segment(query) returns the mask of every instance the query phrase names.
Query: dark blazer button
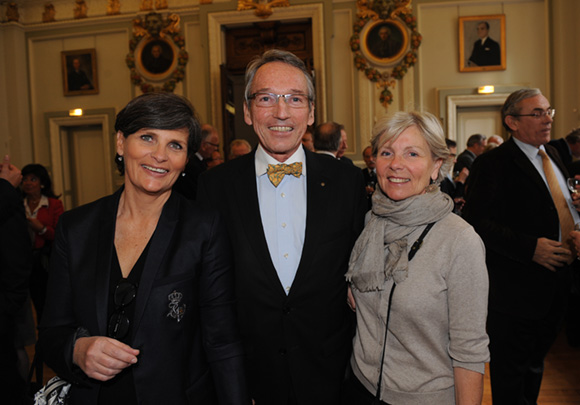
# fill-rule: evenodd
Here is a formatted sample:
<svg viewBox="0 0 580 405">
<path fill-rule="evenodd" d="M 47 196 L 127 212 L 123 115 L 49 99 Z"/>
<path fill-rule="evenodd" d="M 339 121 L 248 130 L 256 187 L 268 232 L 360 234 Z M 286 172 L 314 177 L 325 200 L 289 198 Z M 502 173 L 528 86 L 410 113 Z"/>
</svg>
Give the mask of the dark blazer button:
<svg viewBox="0 0 580 405">
<path fill-rule="evenodd" d="M 281 348 L 280 350 L 279 348 L 279 354 L 281 355 L 285 355 L 287 354 L 287 350 L 285 348 Z"/>
</svg>

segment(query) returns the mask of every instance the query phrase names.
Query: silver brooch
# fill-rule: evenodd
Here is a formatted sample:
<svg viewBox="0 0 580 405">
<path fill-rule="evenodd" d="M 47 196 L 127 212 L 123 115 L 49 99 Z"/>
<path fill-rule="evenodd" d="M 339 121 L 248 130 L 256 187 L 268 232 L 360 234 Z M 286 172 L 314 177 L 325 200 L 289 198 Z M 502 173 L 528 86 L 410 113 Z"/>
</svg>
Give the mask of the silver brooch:
<svg viewBox="0 0 580 405">
<path fill-rule="evenodd" d="M 182 299 L 182 293 L 178 292 L 175 289 L 171 294 L 167 295 L 170 302 L 169 305 L 170 310 L 167 315 L 167 317 L 175 318 L 179 323 L 183 317 L 185 312 L 186 307 L 185 303 L 183 306 L 179 306 L 179 304 Z"/>
</svg>

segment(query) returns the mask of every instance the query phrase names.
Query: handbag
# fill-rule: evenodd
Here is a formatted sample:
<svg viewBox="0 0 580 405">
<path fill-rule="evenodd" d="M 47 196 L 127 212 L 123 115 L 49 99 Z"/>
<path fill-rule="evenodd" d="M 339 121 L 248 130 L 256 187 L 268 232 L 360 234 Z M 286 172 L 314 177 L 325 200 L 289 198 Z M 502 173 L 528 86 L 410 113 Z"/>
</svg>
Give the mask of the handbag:
<svg viewBox="0 0 580 405">
<path fill-rule="evenodd" d="M 48 381 L 46 385 L 37 392 L 34 397 L 34 405 L 64 405 L 68 403 L 68 394 L 71 387 L 71 384 L 57 376 L 55 376 Z"/>
<path fill-rule="evenodd" d="M 50 379 L 45 386 L 42 386 L 43 378 L 43 363 L 38 344 L 37 343 L 34 357 L 28 377 L 28 391 L 33 398 L 29 398 L 30 403 L 36 405 L 66 405 L 68 402 L 68 394 L 71 387 L 71 384 L 57 376 Z M 32 382 L 34 374 L 36 374 L 36 382 Z M 32 393 L 36 391 L 33 395 Z"/>
</svg>

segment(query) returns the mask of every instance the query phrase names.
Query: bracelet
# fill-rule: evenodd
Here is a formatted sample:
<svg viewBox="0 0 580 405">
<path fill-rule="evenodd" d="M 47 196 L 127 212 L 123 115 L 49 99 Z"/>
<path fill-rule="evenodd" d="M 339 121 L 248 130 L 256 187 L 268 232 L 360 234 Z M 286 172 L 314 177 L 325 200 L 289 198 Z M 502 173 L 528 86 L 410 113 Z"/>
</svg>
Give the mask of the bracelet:
<svg viewBox="0 0 580 405">
<path fill-rule="evenodd" d="M 38 232 L 38 235 L 44 235 L 46 233 L 47 229 L 47 228 L 45 225 L 42 230 Z"/>
</svg>

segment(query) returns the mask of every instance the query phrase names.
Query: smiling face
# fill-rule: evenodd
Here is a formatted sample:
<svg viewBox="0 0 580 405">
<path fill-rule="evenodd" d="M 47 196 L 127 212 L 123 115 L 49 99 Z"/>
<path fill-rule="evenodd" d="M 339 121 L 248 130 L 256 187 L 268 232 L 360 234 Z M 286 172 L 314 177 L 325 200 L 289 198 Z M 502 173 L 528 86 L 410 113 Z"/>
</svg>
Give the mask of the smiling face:
<svg viewBox="0 0 580 405">
<path fill-rule="evenodd" d="M 440 159 L 435 161 L 426 141 L 415 126 L 411 126 L 403 131 L 396 139 L 387 142 L 379 148 L 376 159 L 376 165 L 377 179 L 381 189 L 392 200 L 399 201 L 425 192 L 425 188 L 430 184 L 430 180 L 436 180 L 442 163 Z"/>
<path fill-rule="evenodd" d="M 272 157 L 280 162 L 285 162 L 298 148 L 301 144 L 301 140 L 308 126 L 314 122 L 314 107 L 306 108 L 290 108 L 281 97 L 273 107 L 258 107 L 250 100 L 250 105 L 244 104 L 244 117 L 247 124 L 252 126 L 264 150 Z M 263 92 L 278 94 L 308 94 L 307 82 L 303 73 L 297 68 L 283 62 L 270 62 L 260 67 L 255 74 L 250 93 Z"/>
<path fill-rule="evenodd" d="M 36 175 L 31 173 L 26 175 L 22 178 L 21 186 L 22 190 L 27 197 L 40 197 L 41 193 L 42 185 L 40 179 Z"/>
<path fill-rule="evenodd" d="M 550 141 L 551 126 L 554 119 L 548 115 L 544 115 L 538 118 L 528 116 L 507 116 L 505 120 L 512 131 L 512 135 L 518 140 L 536 147 L 543 145 Z M 533 97 L 527 98 L 521 101 L 517 105 L 518 114 L 528 114 L 545 111 L 550 108 L 550 102 L 542 95 L 538 95 Z"/>
<path fill-rule="evenodd" d="M 126 137 L 119 131 L 117 135 L 117 153 L 124 158 L 125 172 L 125 186 L 127 190 L 134 189 L 150 195 L 160 195 L 170 190 L 187 163 L 187 144 L 189 133 L 186 128 L 176 130 L 142 129 Z"/>
</svg>

